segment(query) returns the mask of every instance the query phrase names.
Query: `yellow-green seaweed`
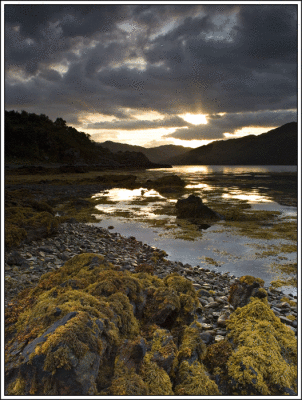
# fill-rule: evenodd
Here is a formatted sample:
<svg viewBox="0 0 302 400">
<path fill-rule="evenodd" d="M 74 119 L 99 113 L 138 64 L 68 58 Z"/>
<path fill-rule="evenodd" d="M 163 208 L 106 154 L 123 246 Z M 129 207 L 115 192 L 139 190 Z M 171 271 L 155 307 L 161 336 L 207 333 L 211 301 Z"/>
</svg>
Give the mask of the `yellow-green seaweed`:
<svg viewBox="0 0 302 400">
<path fill-rule="evenodd" d="M 232 314 L 227 322 L 227 327 L 229 331 L 228 337 L 233 340 L 234 345 L 238 347 L 229 358 L 227 363 L 228 373 L 235 381 L 238 388 L 241 387 L 241 391 L 248 387 L 251 394 L 269 395 L 274 393 L 274 385 L 278 385 L 295 390 L 296 384 L 297 342 L 293 331 L 281 322 L 261 299 L 251 298 L 250 303 L 243 307 L 239 308 Z"/>
</svg>

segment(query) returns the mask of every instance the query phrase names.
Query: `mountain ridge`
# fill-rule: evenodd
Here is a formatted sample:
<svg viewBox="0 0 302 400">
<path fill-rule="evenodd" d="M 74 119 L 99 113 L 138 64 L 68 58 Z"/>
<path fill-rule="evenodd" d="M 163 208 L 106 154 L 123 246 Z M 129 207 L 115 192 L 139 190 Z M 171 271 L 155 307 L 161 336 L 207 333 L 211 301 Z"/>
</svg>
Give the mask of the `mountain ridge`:
<svg viewBox="0 0 302 400">
<path fill-rule="evenodd" d="M 259 135 L 250 135 L 240 138 L 236 138 L 214 141 L 206 145 L 193 149 L 182 155 L 166 159 L 167 162 L 173 165 L 297 165 L 297 122 L 291 122 Z"/>
<path fill-rule="evenodd" d="M 114 153 L 121 151 L 133 151 L 140 152 L 146 155 L 147 158 L 152 162 L 161 163 L 168 157 L 174 156 L 178 156 L 185 153 L 191 149 L 190 147 L 187 147 L 170 144 L 168 145 L 163 145 L 150 148 L 146 148 L 142 146 L 125 144 L 126 143 L 120 143 L 112 141 L 106 141 L 101 143 L 96 144 L 100 146 L 108 149 Z"/>
</svg>

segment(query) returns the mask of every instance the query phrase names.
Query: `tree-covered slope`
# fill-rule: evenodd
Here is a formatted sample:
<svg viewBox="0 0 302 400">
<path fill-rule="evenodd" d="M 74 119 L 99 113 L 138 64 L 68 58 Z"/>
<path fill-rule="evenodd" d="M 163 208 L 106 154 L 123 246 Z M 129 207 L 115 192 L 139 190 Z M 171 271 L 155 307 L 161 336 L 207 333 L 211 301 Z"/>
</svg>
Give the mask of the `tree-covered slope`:
<svg viewBox="0 0 302 400">
<path fill-rule="evenodd" d="M 21 113 L 14 111 L 5 111 L 5 159 L 6 163 L 18 160 L 27 161 L 30 163 L 46 163 L 99 164 L 108 167 L 137 167 L 150 168 L 158 166 L 148 160 L 144 154 L 137 152 L 125 152 L 117 154 L 113 154 L 110 150 L 97 145 L 94 141 L 91 140 L 89 135 L 74 128 L 66 125 L 66 121 L 59 117 L 53 122 L 44 114 L 39 115 L 22 111 Z"/>
</svg>

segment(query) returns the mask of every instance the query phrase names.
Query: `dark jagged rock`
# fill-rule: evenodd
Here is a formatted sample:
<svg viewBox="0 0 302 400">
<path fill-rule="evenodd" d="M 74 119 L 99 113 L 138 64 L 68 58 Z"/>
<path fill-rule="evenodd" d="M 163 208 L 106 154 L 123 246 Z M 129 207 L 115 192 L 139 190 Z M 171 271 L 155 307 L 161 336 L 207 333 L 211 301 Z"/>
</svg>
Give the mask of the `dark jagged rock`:
<svg viewBox="0 0 302 400">
<path fill-rule="evenodd" d="M 177 351 L 172 335 L 165 329 L 160 330 L 151 343 L 147 344 L 145 338 L 139 335 L 138 317 L 148 332 L 150 320 L 171 328 L 186 324 L 187 319 L 192 319 L 198 304 L 198 297 L 191 283 L 177 274 L 172 274 L 163 280 L 145 273 L 131 274 L 127 271 L 120 271 L 104 261 L 104 257 L 93 254 L 82 254 L 71 259 L 59 270 L 43 276 L 38 285 L 26 295 L 20 297 L 18 305 L 6 315 L 7 334 L 16 337 L 7 344 L 7 369 L 6 374 L 7 392 L 17 395 L 27 394 L 88 395 L 107 392 L 112 395 L 148 394 L 151 390 L 153 379 L 148 372 L 151 365 L 157 365 L 158 372 L 168 380 L 171 394 L 172 385 L 167 371 L 171 370 Z M 18 320 L 18 328 L 15 332 L 15 324 Z M 147 350 L 153 349 L 147 358 Z M 29 315 L 20 313 L 24 309 Z M 147 375 L 143 380 L 143 370 Z M 148 302 L 144 293 L 148 293 Z M 18 351 L 23 350 L 22 357 Z"/>
<path fill-rule="evenodd" d="M 199 196 L 191 195 L 187 198 L 178 200 L 176 204 L 176 212 L 178 218 L 191 219 L 198 219 L 209 220 L 214 221 L 223 219 L 223 216 L 216 212 L 210 209 L 210 208 L 203 204 L 202 200 Z"/>
<path fill-rule="evenodd" d="M 97 351 L 98 347 L 98 340 L 103 330 L 102 324 L 95 322 L 96 330 L 91 330 L 92 320 L 88 318 L 83 318 L 78 312 L 70 312 L 50 326 L 43 335 L 37 338 L 25 347 L 22 353 L 23 357 L 23 361 L 19 367 L 19 375 L 24 381 L 24 392 L 30 392 L 39 391 L 39 384 L 44 381 L 46 385 L 54 385 L 53 390 L 63 394 L 73 393 L 75 395 L 94 394 L 94 382 L 97 376 L 103 348 L 100 352 Z M 79 358 L 76 348 L 68 345 L 66 340 L 70 332 L 62 336 L 62 331 L 70 330 L 77 340 L 77 330 L 79 322 L 86 324 L 86 340 L 90 345 L 83 357 Z M 39 350 L 53 340 L 54 347 L 47 351 Z M 57 374 L 53 380 L 53 374 L 54 370 Z"/>
<path fill-rule="evenodd" d="M 263 289 L 264 283 L 262 279 L 249 276 L 243 276 L 236 282 L 232 285 L 230 289 L 229 302 L 234 308 L 241 307 L 247 305 L 251 297 L 266 298 L 268 293 Z"/>
</svg>

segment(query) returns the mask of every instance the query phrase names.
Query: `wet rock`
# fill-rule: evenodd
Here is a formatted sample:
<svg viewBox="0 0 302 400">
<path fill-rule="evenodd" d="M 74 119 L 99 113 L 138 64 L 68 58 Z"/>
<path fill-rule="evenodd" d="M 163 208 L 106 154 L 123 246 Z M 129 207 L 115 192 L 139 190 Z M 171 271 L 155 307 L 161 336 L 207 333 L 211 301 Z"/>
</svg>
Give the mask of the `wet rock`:
<svg viewBox="0 0 302 400">
<path fill-rule="evenodd" d="M 198 292 L 201 297 L 209 297 L 211 296 L 209 292 L 207 290 L 203 289 L 199 289 Z M 210 288 L 210 285 L 209 286 Z"/>
<path fill-rule="evenodd" d="M 297 326 L 297 322 L 295 321 L 293 321 L 289 319 L 284 316 L 280 315 L 279 317 L 281 321 L 281 322 L 285 324 L 296 328 Z"/>
<path fill-rule="evenodd" d="M 176 212 L 178 218 L 187 218 L 191 219 L 194 218 L 210 220 L 220 220 L 224 218 L 218 213 L 210 209 L 210 208 L 203 204 L 202 200 L 199 196 L 191 195 L 185 199 L 178 200 L 176 204 Z"/>
<path fill-rule="evenodd" d="M 200 336 L 200 337 L 204 342 L 206 345 L 210 344 L 214 342 L 214 338 L 213 335 L 209 332 L 202 332 Z"/>
<path fill-rule="evenodd" d="M 12 251 L 8 257 L 7 260 L 7 264 L 12 265 L 22 265 L 26 260 L 22 257 L 20 255 L 17 251 Z"/>
<path fill-rule="evenodd" d="M 43 246 L 39 247 L 38 246 L 38 250 L 43 252 L 51 254 L 53 253 L 53 249 L 49 247 Z"/>
<path fill-rule="evenodd" d="M 225 313 L 219 316 L 217 322 L 218 326 L 223 327 L 227 326 L 226 325 L 226 322 L 229 318 L 230 314 L 229 312 L 225 312 Z"/>
<path fill-rule="evenodd" d="M 23 382 L 24 387 L 23 392 L 27 394 L 41 393 L 41 384 L 43 381 L 44 390 L 48 385 L 51 394 L 51 386 L 55 384 L 55 390 L 56 394 L 63 395 L 67 393 L 80 394 L 95 394 L 95 381 L 97 377 L 101 354 L 94 351 L 89 350 L 81 357 L 77 355 L 72 345 L 68 345 L 64 339 L 58 340 L 52 350 L 44 353 L 43 346 L 47 346 L 47 342 L 55 341 L 56 332 L 61 332 L 63 327 L 72 326 L 74 319 L 78 316 L 78 312 L 70 312 L 47 329 L 44 334 L 33 341 L 23 349 L 23 361 L 19 367 L 19 381 Z M 87 343 L 89 337 L 97 339 L 102 332 L 98 329 L 93 332 L 87 328 Z M 77 334 L 75 334 L 75 340 L 77 340 Z M 63 367 L 68 365 L 68 369 Z"/>
<path fill-rule="evenodd" d="M 214 339 L 216 343 L 217 343 L 224 340 L 225 339 L 224 336 L 220 335 L 216 335 Z"/>
</svg>

